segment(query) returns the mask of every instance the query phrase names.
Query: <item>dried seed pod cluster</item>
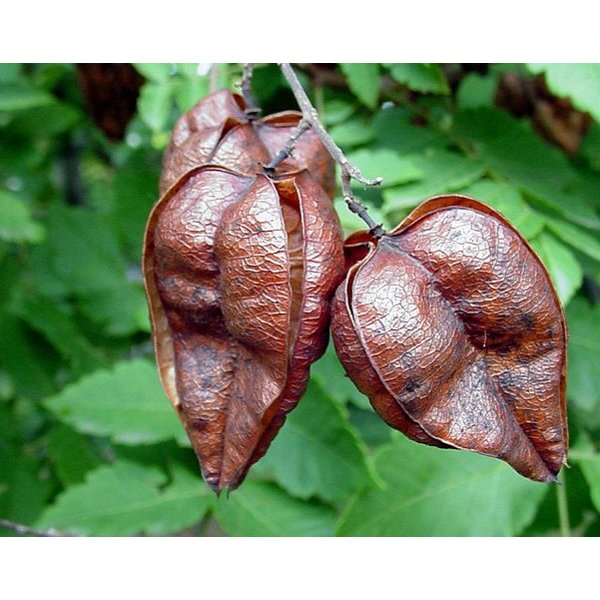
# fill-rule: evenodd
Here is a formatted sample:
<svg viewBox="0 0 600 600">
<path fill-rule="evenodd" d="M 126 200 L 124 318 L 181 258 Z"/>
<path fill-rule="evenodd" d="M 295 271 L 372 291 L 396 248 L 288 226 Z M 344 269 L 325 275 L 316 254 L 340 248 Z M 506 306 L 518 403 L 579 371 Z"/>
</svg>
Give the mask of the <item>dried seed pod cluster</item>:
<svg viewBox="0 0 600 600">
<path fill-rule="evenodd" d="M 252 124 L 245 118 L 240 99 L 226 91 L 206 98 L 178 123 L 166 159 L 161 185 L 166 191 L 151 213 L 146 232 L 143 266 L 161 381 L 170 400 L 178 412 L 200 462 L 204 478 L 214 490 L 235 489 L 244 478 L 250 466 L 261 457 L 306 388 L 310 364 L 322 354 L 327 343 L 330 299 L 343 276 L 343 236 L 330 198 L 322 186 L 332 188 L 333 165 L 315 137 L 307 136 L 298 152 L 267 176 L 260 165 L 278 153 L 300 118 L 296 112 L 277 115 Z"/>
<path fill-rule="evenodd" d="M 152 211 L 146 231 L 143 266 L 161 380 L 188 433 L 207 483 L 217 491 L 236 488 L 267 448 L 306 389 L 310 365 L 321 355 L 327 342 L 330 316 L 335 349 L 350 378 L 370 399 L 375 411 L 389 424 L 417 442 L 445 448 L 459 448 L 498 457 L 528 478 L 553 482 L 565 460 L 568 440 L 565 401 L 566 327 L 560 303 L 545 268 L 524 239 L 502 216 L 478 201 L 462 196 L 441 196 L 422 203 L 395 230 L 377 237 L 367 232 L 352 234 L 343 246 L 341 229 L 331 201 L 335 190 L 333 163 L 316 134 L 309 130 L 298 141 L 293 154 L 273 169 L 265 167 L 287 143 L 302 118 L 298 112 L 286 112 L 250 121 L 240 97 L 223 90 L 205 98 L 178 121 L 164 159 L 160 199 Z"/>
<path fill-rule="evenodd" d="M 336 293 L 332 313 L 332 334 L 339 357 L 350 376 L 386 422 L 420 443 L 465 449 L 500 458 L 526 477 L 540 481 L 553 481 L 566 459 L 567 437 L 565 397 L 565 321 L 560 304 L 545 268 L 522 237 L 496 212 L 477 201 L 463 196 L 442 196 L 423 203 L 393 231 L 377 240 L 364 233 L 355 235 L 345 242 L 349 271 Z"/>
</svg>

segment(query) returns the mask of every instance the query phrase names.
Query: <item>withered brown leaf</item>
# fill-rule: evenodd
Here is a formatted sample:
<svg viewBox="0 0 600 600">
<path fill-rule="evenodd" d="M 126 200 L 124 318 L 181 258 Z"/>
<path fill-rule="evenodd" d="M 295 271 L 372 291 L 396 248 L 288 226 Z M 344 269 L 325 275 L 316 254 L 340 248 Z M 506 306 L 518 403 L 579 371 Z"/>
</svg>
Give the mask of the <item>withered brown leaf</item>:
<svg viewBox="0 0 600 600">
<path fill-rule="evenodd" d="M 146 232 L 143 268 L 151 314 L 156 354 L 163 387 L 179 414 L 198 457 L 205 480 L 216 491 L 238 487 L 250 467 L 263 453 L 306 388 L 310 364 L 322 354 L 327 343 L 331 296 L 343 277 L 344 260 L 341 228 L 329 197 L 306 171 L 271 177 L 261 174 L 247 175 L 212 164 L 191 169 L 170 188 L 151 213 Z"/>
<path fill-rule="evenodd" d="M 503 217 L 484 204 L 465 196 L 441 196 L 425 202 L 412 212 L 396 229 L 377 240 L 363 232 L 350 237 L 346 244 L 348 275 L 336 292 L 332 310 L 332 334 L 339 357 L 349 375 L 386 422 L 420 443 L 465 449 L 500 458 L 524 476 L 540 481 L 553 481 L 566 459 L 568 440 L 565 399 L 566 326 L 562 308 L 546 270 L 529 245 Z"/>
</svg>

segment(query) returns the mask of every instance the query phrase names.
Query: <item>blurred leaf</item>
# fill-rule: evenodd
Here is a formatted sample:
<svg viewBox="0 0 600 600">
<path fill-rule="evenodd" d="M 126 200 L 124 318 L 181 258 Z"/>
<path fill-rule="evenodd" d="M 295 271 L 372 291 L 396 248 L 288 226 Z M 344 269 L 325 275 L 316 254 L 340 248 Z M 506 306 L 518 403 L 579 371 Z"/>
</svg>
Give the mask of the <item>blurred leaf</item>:
<svg viewBox="0 0 600 600">
<path fill-rule="evenodd" d="M 350 422 L 359 433 L 363 441 L 370 447 L 376 447 L 390 442 L 394 431 L 377 413 L 376 414 L 369 404 L 369 409 L 360 409 L 353 405 L 348 407 L 350 412 Z M 378 485 L 382 485 L 381 484 L 378 477 Z"/>
<path fill-rule="evenodd" d="M 569 459 L 572 468 L 562 469 L 560 477 L 567 496 L 567 504 L 571 531 L 573 536 L 585 535 L 593 519 L 589 513 L 594 510 L 589 493 L 589 487 L 578 465 Z M 561 536 L 557 487 L 553 486 L 544 497 L 534 520 L 520 535 L 529 536 Z"/>
<path fill-rule="evenodd" d="M 541 214 L 535 212 L 523 199 L 518 190 L 508 184 L 489 180 L 482 180 L 474 183 L 460 192 L 473 197 L 487 204 L 504 215 L 523 236 L 529 239 L 533 238 L 540 233 L 544 226 L 545 220 Z"/>
<path fill-rule="evenodd" d="M 367 106 L 372 109 L 376 108 L 379 95 L 380 78 L 379 71 L 379 65 L 376 63 L 343 63 L 339 65 L 347 79 L 350 90 L 355 94 L 357 98 Z"/>
<path fill-rule="evenodd" d="M 493 173 L 508 180 L 522 191 L 545 207 L 555 211 L 570 221 L 592 228 L 600 228 L 600 218 L 586 198 L 568 189 L 579 181 L 579 177 L 564 154 L 539 138 L 530 127 L 497 109 L 482 109 L 460 111 L 455 121 L 454 135 L 488 166 Z"/>
<path fill-rule="evenodd" d="M 209 94 L 209 88 L 208 79 L 204 77 L 195 76 L 197 77 L 187 79 L 177 83 L 174 96 L 177 106 L 182 113 L 186 112 L 190 109 L 201 99 Z"/>
<path fill-rule="evenodd" d="M 410 157 L 404 157 L 394 151 L 387 149 L 369 149 L 365 148 L 353 152 L 347 155 L 348 160 L 354 165 L 359 168 L 364 176 L 369 179 L 373 179 L 377 177 L 382 177 L 383 181 L 380 187 L 387 187 L 416 180 L 422 178 L 423 172 Z"/>
<path fill-rule="evenodd" d="M 311 366 L 311 379 L 316 381 L 332 397 L 340 404 L 343 405 L 349 402 L 362 409 L 370 409 L 370 404 L 368 398 L 359 391 L 351 380 L 347 375 L 341 363 L 338 358 L 332 341 L 330 341 L 327 350 L 319 360 Z"/>
<path fill-rule="evenodd" d="M 327 126 L 332 126 L 338 124 L 342 124 L 346 123 L 351 115 L 355 112 L 356 108 L 355 103 L 341 98 L 336 97 L 325 102 L 325 108 L 324 115 L 321 116 L 323 123 Z M 328 131 L 332 134 L 332 128 Z"/>
<path fill-rule="evenodd" d="M 499 460 L 463 451 L 444 450 L 417 444 L 397 434 L 393 443 L 382 449 L 375 457 L 376 468 L 386 484 L 386 490 L 367 489 L 356 496 L 339 523 L 338 534 L 349 536 L 517 536 L 533 518 L 548 486 L 525 479 Z"/>
<path fill-rule="evenodd" d="M 108 216 L 80 208 L 67 208 L 56 205 L 50 212 L 48 223 L 48 251 L 51 269 L 63 283 L 64 287 L 79 297 L 83 311 L 91 320 L 103 325 L 109 335 L 126 335 L 139 330 L 147 331 L 147 325 L 141 318 L 147 311 L 141 284 L 141 276 L 137 276 L 138 281 L 129 281 L 125 269 L 125 262 L 120 250 L 116 233 Z"/>
<path fill-rule="evenodd" d="M 450 144 L 450 140 L 436 129 L 428 126 L 419 126 L 413 123 L 414 116 L 404 108 L 386 108 L 379 111 L 373 119 L 372 126 L 375 136 L 376 146 L 389 148 L 401 155 L 416 154 L 431 148 L 442 148 Z"/>
<path fill-rule="evenodd" d="M 19 242 L 40 243 L 44 238 L 44 228 L 32 218 L 31 213 L 27 205 L 17 196 L 6 191 L 0 190 L 0 240 L 11 242 Z"/>
<path fill-rule="evenodd" d="M 140 117 L 153 132 L 161 132 L 165 130 L 170 117 L 174 87 L 166 83 L 146 83 L 141 89 L 138 101 L 138 109 Z"/>
<path fill-rule="evenodd" d="M 13 83 L 17 82 L 20 78 L 22 69 L 21 64 L 11 63 L 0 63 L 0 84 Z"/>
<path fill-rule="evenodd" d="M 28 109 L 47 105 L 51 104 L 55 101 L 52 95 L 43 90 L 23 85 L 13 84 L 4 84 L 0 86 L 0 111 L 8 111 Z"/>
<path fill-rule="evenodd" d="M 51 299 L 29 293 L 24 293 L 13 304 L 11 308 L 14 313 L 28 323 L 32 328 L 40 333 L 56 348 L 63 358 L 70 360 L 75 371 L 90 370 L 101 361 L 101 356 L 81 333 L 72 315 L 62 307 L 51 301 Z"/>
<path fill-rule="evenodd" d="M 45 401 L 45 406 L 61 420 L 83 433 L 109 437 L 116 442 L 127 444 L 139 444 L 152 443 L 171 438 L 185 438 L 183 429 L 161 387 L 155 366 L 142 359 L 117 363 L 112 370 L 99 370 L 65 387 L 56 395 Z"/>
<path fill-rule="evenodd" d="M 167 63 L 136 63 L 134 66 L 139 73 L 147 79 L 161 83 L 169 80 L 173 68 L 171 64 Z"/>
<path fill-rule="evenodd" d="M 448 94 L 450 90 L 445 77 L 439 65 L 435 64 L 416 63 L 412 64 L 404 63 L 396 63 L 389 66 L 392 77 L 397 81 L 418 92 Z"/>
<path fill-rule="evenodd" d="M 600 124 L 593 122 L 592 123 L 588 130 L 582 138 L 580 149 L 580 154 L 586 157 L 590 162 L 592 167 L 598 171 L 600 168 Z"/>
<path fill-rule="evenodd" d="M 115 205 L 113 212 L 113 219 L 114 227 L 124 242 L 131 256 L 139 263 L 141 257 L 144 231 L 148 217 L 153 206 L 158 199 L 158 177 L 160 170 L 160 162 L 157 155 L 153 153 L 149 153 L 147 148 L 142 148 L 132 153 L 123 164 L 116 174 L 114 181 Z"/>
<path fill-rule="evenodd" d="M 562 304 L 566 306 L 583 282 L 583 272 L 581 267 L 571 251 L 562 244 L 554 237 L 547 233 L 542 233 L 531 242 L 534 249 L 548 270 L 557 291 Z"/>
<path fill-rule="evenodd" d="M 374 482 L 374 475 L 368 460 L 364 446 L 354 430 L 349 425 L 347 412 L 334 402 L 319 384 L 311 380 L 300 404 L 288 417 L 284 426 L 259 464 L 257 472 L 266 474 L 293 496 L 304 499 L 316 496 L 327 502 L 337 502 L 343 500 L 359 489 Z"/>
<path fill-rule="evenodd" d="M 182 467 L 174 467 L 172 482 L 165 487 L 167 479 L 164 473 L 157 468 L 145 467 L 129 461 L 121 460 L 109 466 L 102 466 L 88 474 L 84 483 L 74 485 L 58 496 L 54 504 L 46 509 L 36 525 L 42 528 L 54 527 L 58 530 L 81 535 L 108 536 L 126 536 L 141 533 L 152 535 L 163 535 L 176 532 L 200 521 L 206 513 L 212 501 L 211 494 L 198 477 L 194 477 Z"/>
<path fill-rule="evenodd" d="M 553 63 L 549 64 L 527 64 L 528 69 L 534 74 L 543 73 L 549 89 L 558 96 L 570 98 L 576 108 L 582 111 L 589 112 L 596 121 L 600 121 L 600 65 L 591 63 L 568 64 Z"/>
<path fill-rule="evenodd" d="M 372 141 L 374 134 L 370 125 L 358 118 L 354 118 L 342 123 L 332 126 L 329 130 L 331 137 L 337 144 L 343 148 L 351 146 L 358 146 Z"/>
<path fill-rule="evenodd" d="M 86 438 L 66 425 L 60 424 L 52 429 L 48 437 L 48 455 L 59 478 L 65 487 L 82 482 L 88 472 L 100 465 L 100 457 Z"/>
<path fill-rule="evenodd" d="M 226 496 L 221 496 L 216 506 L 215 517 L 225 532 L 232 536 L 242 537 L 267 537 L 328 536 L 333 534 L 335 514 L 331 508 L 315 502 L 305 502 L 291 497 L 274 484 L 251 481 L 245 481 L 241 488 Z"/>
<path fill-rule="evenodd" d="M 34 108 L 23 110 L 15 114 L 10 124 L 10 132 L 17 135 L 29 138 L 38 138 L 44 136 L 56 136 L 64 133 L 73 128 L 81 120 L 81 113 L 72 106 L 65 103 L 55 102 L 46 106 L 38 106 Z"/>
<path fill-rule="evenodd" d="M 591 306 L 587 301 L 580 297 L 575 297 L 566 311 L 569 331 L 567 393 L 570 400 L 579 408 L 585 411 L 589 415 L 597 413 L 600 408 L 600 387 L 598 383 L 598 375 L 600 371 L 600 338 L 598 334 L 600 330 L 600 305 Z"/>
<path fill-rule="evenodd" d="M 597 238 L 578 227 L 563 220 L 545 217 L 544 221 L 546 225 L 552 232 L 556 236 L 566 243 L 594 259 L 600 262 L 600 242 Z"/>
<path fill-rule="evenodd" d="M 495 93 L 498 83 L 496 79 L 493 75 L 480 75 L 476 73 L 468 73 L 461 82 L 457 91 L 457 95 L 456 99 L 458 107 L 462 109 L 470 109 L 493 106 Z"/>
<path fill-rule="evenodd" d="M 42 510 L 51 490 L 50 481 L 41 477 L 41 464 L 32 457 L 25 455 L 20 449 L 4 446 L 0 441 L 0 517 L 11 521 L 29 525 L 33 523 Z M 4 531 L 0 529 L 0 536 Z"/>
<path fill-rule="evenodd" d="M 590 440 L 587 436 L 580 436 L 575 446 L 571 455 L 571 460 L 579 465 L 590 487 L 590 494 L 597 511 L 600 512 L 600 453 L 597 452 Z"/>
<path fill-rule="evenodd" d="M 22 321 L 7 313 L 0 310 L 0 340 L 9 340 L 11 343 L 0 343 L 0 363 L 2 367 L 10 376 L 18 394 L 27 397 L 36 399 L 45 396 L 54 392 L 53 372 L 56 367 L 55 357 L 40 342 L 24 325 Z"/>
<path fill-rule="evenodd" d="M 424 200 L 436 195 L 451 192 L 468 185 L 481 177 L 485 170 L 484 164 L 478 160 L 472 160 L 462 155 L 441 150 L 411 157 L 411 161 L 422 173 L 422 178 L 417 182 L 390 189 L 384 190 L 384 212 L 388 213 L 415 206 Z"/>
</svg>

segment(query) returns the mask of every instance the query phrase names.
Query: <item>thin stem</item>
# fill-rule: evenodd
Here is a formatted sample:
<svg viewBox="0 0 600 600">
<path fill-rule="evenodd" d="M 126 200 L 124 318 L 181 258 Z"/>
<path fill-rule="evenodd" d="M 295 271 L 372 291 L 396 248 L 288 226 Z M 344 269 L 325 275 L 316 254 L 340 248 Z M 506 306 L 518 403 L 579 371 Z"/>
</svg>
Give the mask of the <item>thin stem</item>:
<svg viewBox="0 0 600 600">
<path fill-rule="evenodd" d="M 555 486 L 556 490 L 558 506 L 558 512 L 561 536 L 566 537 L 571 537 L 571 532 L 568 507 L 568 503 L 566 491 L 566 486 L 564 477 L 560 477 L 560 484 Z"/>
<path fill-rule="evenodd" d="M 359 216 L 370 228 L 371 233 L 377 237 L 381 237 L 385 232 L 381 225 L 376 224 L 370 216 L 365 206 L 355 200 L 350 188 L 350 181 L 353 179 L 366 186 L 376 186 L 381 184 L 382 178 L 369 179 L 365 178 L 357 167 L 351 164 L 329 135 L 320 120 L 317 111 L 310 101 L 297 76 L 289 63 L 280 63 L 281 70 L 292 90 L 303 115 L 303 120 L 307 121 L 318 136 L 324 146 L 335 161 L 341 168 L 345 202 L 350 210 Z"/>
<path fill-rule="evenodd" d="M 209 93 L 213 93 L 217 91 L 219 82 L 219 63 L 212 63 L 209 69 L 208 77 L 209 81 Z"/>
<path fill-rule="evenodd" d="M 367 208 L 353 196 L 351 189 L 351 178 L 349 174 L 345 172 L 342 172 L 342 187 L 344 199 L 348 208 L 360 218 L 368 225 L 370 233 L 376 238 L 380 238 L 386 233 L 381 224 L 379 224 L 374 221 L 368 212 Z"/>
<path fill-rule="evenodd" d="M 63 537 L 66 535 L 53 529 L 45 530 L 39 530 L 28 526 L 3 519 L 0 519 L 0 527 L 11 530 L 20 535 L 32 535 L 38 537 Z"/>
<path fill-rule="evenodd" d="M 268 164 L 264 165 L 264 169 L 268 171 L 272 171 L 284 161 L 292 152 L 295 145 L 298 140 L 311 126 L 306 120 L 302 119 L 288 140 L 286 144 Z"/>
<path fill-rule="evenodd" d="M 256 104 L 252 93 L 251 86 L 254 64 L 252 63 L 245 63 L 243 69 L 243 73 L 240 88 L 246 107 L 245 111 L 248 118 L 251 120 L 255 119 L 260 116 L 261 110 Z"/>
</svg>

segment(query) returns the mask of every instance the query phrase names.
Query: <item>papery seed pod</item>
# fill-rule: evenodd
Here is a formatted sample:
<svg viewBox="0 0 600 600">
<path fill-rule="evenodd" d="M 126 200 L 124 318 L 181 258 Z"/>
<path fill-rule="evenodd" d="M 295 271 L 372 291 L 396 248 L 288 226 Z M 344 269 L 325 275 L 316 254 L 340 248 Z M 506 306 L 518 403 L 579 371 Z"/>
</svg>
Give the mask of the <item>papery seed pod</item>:
<svg viewBox="0 0 600 600">
<path fill-rule="evenodd" d="M 378 240 L 362 232 L 348 239 L 345 252 L 350 266 L 345 281 L 338 287 L 332 307 L 332 335 L 340 360 L 359 389 L 369 396 L 376 411 L 391 425 L 420 443 L 466 449 L 502 459 L 523 475 L 537 481 L 553 481 L 566 459 L 568 440 L 565 399 L 566 327 L 561 305 L 546 270 L 529 245 L 501 215 L 476 200 L 462 196 L 441 196 L 422 203 L 394 230 Z"/>
<path fill-rule="evenodd" d="M 228 90 L 221 90 L 204 98 L 178 120 L 174 128 L 171 140 L 163 159 L 163 169 L 160 182 L 160 190 L 162 194 L 180 177 L 192 168 L 208 163 L 226 167 L 248 175 L 262 171 L 262 166 L 270 162 L 284 146 L 302 118 L 301 112 L 287 111 L 250 121 L 246 115 L 244 102 L 241 96 L 232 93 Z M 278 173 L 291 172 L 306 169 L 332 199 L 335 192 L 335 180 L 334 163 L 314 132 L 306 131 L 295 145 L 292 156 L 285 159 L 279 167 Z"/>
<path fill-rule="evenodd" d="M 310 364 L 323 353 L 328 339 L 329 305 L 332 294 L 344 275 L 343 243 L 340 225 L 330 199 L 305 170 L 276 179 L 261 174 L 250 176 L 212 165 L 194 168 L 173 185 L 152 211 L 146 231 L 143 267 L 152 320 L 156 354 L 162 383 L 185 427 L 200 462 L 204 478 L 217 491 L 237 488 L 251 465 L 259 459 L 306 388 Z"/>
</svg>

